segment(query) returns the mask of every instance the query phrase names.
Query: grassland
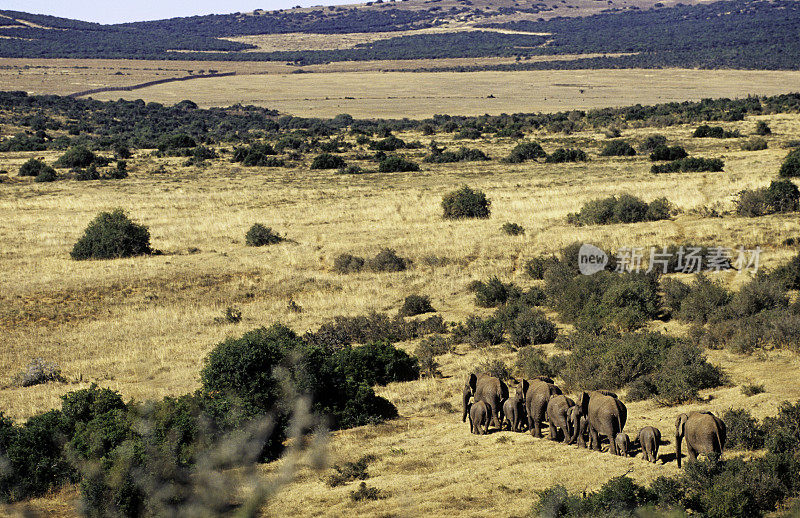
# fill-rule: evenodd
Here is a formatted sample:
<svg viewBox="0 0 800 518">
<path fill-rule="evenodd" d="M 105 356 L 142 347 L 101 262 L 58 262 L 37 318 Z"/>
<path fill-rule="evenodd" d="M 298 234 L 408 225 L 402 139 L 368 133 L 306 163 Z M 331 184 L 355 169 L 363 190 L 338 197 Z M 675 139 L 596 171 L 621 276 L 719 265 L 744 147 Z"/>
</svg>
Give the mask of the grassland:
<svg viewBox="0 0 800 518">
<path fill-rule="evenodd" d="M 786 85 L 800 81 L 800 72 L 701 70 L 670 69 L 666 70 L 587 70 L 565 71 L 404 73 L 400 72 L 339 72 L 324 74 L 238 76 L 206 79 L 158 85 L 130 92 L 111 92 L 92 95 L 96 99 L 111 100 L 120 98 L 173 103 L 190 97 L 200 106 L 227 106 L 238 102 L 263 106 L 300 116 L 331 117 L 341 113 L 349 113 L 355 117 L 422 118 L 435 114 L 470 115 L 585 109 L 725 97 L 743 97 L 749 94 L 773 94 L 786 92 Z"/>
<path fill-rule="evenodd" d="M 456 321 L 478 312 L 466 284 L 495 275 L 524 286 L 534 284 L 522 274 L 522 263 L 534 254 L 553 252 L 574 241 L 590 241 L 607 247 L 660 245 L 683 241 L 763 248 L 762 266 L 772 267 L 797 252 L 781 244 L 785 238 L 800 235 L 800 225 L 795 214 L 757 218 L 704 218 L 694 210 L 704 207 L 728 210 L 737 191 L 769 184 L 787 151 L 780 146 L 800 134 L 800 117 L 791 114 L 760 117 L 773 127 L 767 151 L 740 152 L 737 140 L 692 139 L 689 125 L 656 129 L 624 129 L 622 135 L 637 141 L 657 131 L 697 156 L 725 158 L 725 172 L 650 175 L 647 157 L 615 159 L 597 157 L 604 136 L 590 131 L 566 136 L 542 132 L 529 135 L 550 151 L 563 146 L 587 149 L 592 160 L 581 164 L 487 163 L 424 165 L 422 172 L 351 176 L 309 170 L 307 165 L 290 169 L 243 168 L 219 159 L 205 168 L 182 167 L 183 158 L 155 158 L 141 151 L 129 162 L 130 178 L 115 182 L 59 182 L 38 185 L 13 174 L 28 157 L 57 158 L 55 152 L 4 153 L 0 167 L 13 172 L 0 188 L 0 409 L 17 420 L 58 406 L 60 395 L 95 382 L 139 401 L 196 390 L 203 358 L 220 340 L 278 320 L 303 333 L 336 316 L 362 314 L 371 310 L 395 312 L 408 293 L 428 294 L 444 320 Z M 368 483 L 388 493 L 388 499 L 362 503 L 349 501 L 350 486 L 331 489 L 324 484 L 324 474 L 302 467 L 296 482 L 285 488 L 264 512 L 270 516 L 507 515 L 525 515 L 538 490 L 559 482 L 573 491 L 594 490 L 610 477 L 627 473 L 638 482 L 677 472 L 674 463 L 663 465 L 587 452 L 510 432 L 471 437 L 458 412 L 463 378 L 484 358 L 514 359 L 505 346 L 478 351 L 463 346 L 439 359 L 444 377 L 390 385 L 377 391 L 396 405 L 402 417 L 386 424 L 337 432 L 329 440 L 331 462 L 353 461 L 365 453 L 376 454 Z M 629 434 L 645 424 L 656 424 L 669 440 L 676 413 L 703 407 L 719 413 L 730 407 L 748 407 L 756 418 L 774 414 L 780 401 L 800 399 L 799 357 L 782 351 L 766 351 L 750 357 L 709 350 L 709 358 L 729 372 L 731 385 L 702 393 L 705 401 L 674 408 L 657 407 L 653 402 L 629 403 Z M 164 255 L 109 261 L 76 262 L 69 259 L 69 250 L 96 212 L 122 206 L 133 219 L 150 227 L 153 245 Z M 596 227 L 572 227 L 564 219 L 588 200 L 625 191 L 648 200 L 665 195 L 683 212 L 670 221 Z M 415 262 L 409 271 L 391 274 L 360 273 L 344 276 L 332 272 L 333 257 L 345 251 L 368 256 L 387 245 Z M 492 218 L 479 221 L 443 221 L 439 204 L 442 193 L 464 184 L 484 190 L 492 201 Z M 35 356 L 59 363 L 69 382 L 25 388 L 12 386 L 11 379 Z M 243 246 L 245 230 L 259 221 L 292 239 L 263 249 Z M 55 515 L 74 516 L 75 489 L 31 502 L 33 507 Z M 469 141 L 495 159 L 507 154 L 515 142 L 504 139 Z M 238 324 L 215 323 L 227 306 L 240 307 L 244 319 Z M 739 386 L 754 381 L 765 384 L 766 392 L 746 399 Z M 523 225 L 526 234 L 509 237 L 498 229 L 506 221 Z M 755 129 L 755 118 L 724 125 L 748 135 Z M 654 328 L 681 335 L 687 330 L 677 323 L 656 323 Z M 744 277 L 730 272 L 722 279 L 735 287 Z M 436 134 L 436 141 L 453 147 L 464 143 Z M 399 137 L 427 142 L 432 138 L 409 132 Z M 291 299 L 304 308 L 300 314 L 286 308 Z M 165 174 L 150 173 L 160 162 L 168 167 Z M 662 447 L 662 455 L 674 452 L 674 443 Z M 419 161 L 425 150 L 406 153 Z M 349 152 L 347 161 L 367 166 Z M 277 468 L 275 464 L 262 467 L 265 474 Z M 411 352 L 415 343 L 400 344 Z"/>
</svg>

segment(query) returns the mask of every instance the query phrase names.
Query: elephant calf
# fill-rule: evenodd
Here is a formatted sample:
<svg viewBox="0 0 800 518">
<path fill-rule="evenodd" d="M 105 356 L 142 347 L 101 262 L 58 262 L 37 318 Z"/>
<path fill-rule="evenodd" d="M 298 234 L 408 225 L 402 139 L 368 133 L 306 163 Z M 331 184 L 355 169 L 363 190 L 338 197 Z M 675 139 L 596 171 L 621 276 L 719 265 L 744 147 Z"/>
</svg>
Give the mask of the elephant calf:
<svg viewBox="0 0 800 518">
<path fill-rule="evenodd" d="M 630 441 L 629 436 L 625 433 L 620 433 L 616 435 L 615 440 L 617 448 L 617 454 L 625 457 L 629 457 Z"/>
<path fill-rule="evenodd" d="M 658 452 L 661 440 L 661 433 L 659 429 L 651 426 L 646 426 L 641 429 L 638 434 L 636 440 L 641 448 L 645 460 L 649 462 L 656 463 L 658 456 Z"/>
<path fill-rule="evenodd" d="M 570 444 L 573 434 L 568 415 L 569 410 L 575 406 L 575 401 L 564 395 L 555 395 L 550 398 L 546 408 L 546 412 L 549 429 L 549 436 L 551 440 L 557 440 L 560 432 L 563 436 L 563 443 Z"/>
<path fill-rule="evenodd" d="M 503 425 L 507 421 L 509 424 L 509 431 L 520 432 L 523 425 L 524 415 L 523 403 L 515 398 L 507 398 L 503 404 Z"/>
<path fill-rule="evenodd" d="M 490 422 L 492 418 L 491 410 L 490 406 L 481 400 L 469 405 L 469 416 L 471 433 L 479 435 L 487 435 Z"/>
</svg>

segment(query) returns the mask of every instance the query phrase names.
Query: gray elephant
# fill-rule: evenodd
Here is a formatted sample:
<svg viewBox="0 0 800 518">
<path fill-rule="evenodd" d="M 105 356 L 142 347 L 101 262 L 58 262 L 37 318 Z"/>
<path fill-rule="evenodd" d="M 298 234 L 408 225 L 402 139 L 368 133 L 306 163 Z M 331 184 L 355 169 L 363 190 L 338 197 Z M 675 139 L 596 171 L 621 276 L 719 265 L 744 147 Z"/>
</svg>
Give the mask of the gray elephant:
<svg viewBox="0 0 800 518">
<path fill-rule="evenodd" d="M 478 435 L 484 435 L 488 433 L 489 424 L 491 420 L 490 406 L 481 400 L 474 403 L 468 404 L 470 428 L 471 433 Z"/>
<path fill-rule="evenodd" d="M 563 435 L 563 442 L 568 445 L 573 434 L 571 426 L 567 414 L 570 409 L 575 406 L 575 401 L 564 395 L 557 395 L 550 398 L 547 405 L 546 412 L 549 428 L 549 438 L 554 441 L 558 439 L 559 434 Z"/>
<path fill-rule="evenodd" d="M 472 397 L 474 402 L 483 401 L 489 406 L 493 424 L 499 429 L 501 428 L 500 412 L 502 411 L 502 401 L 509 397 L 509 393 L 507 385 L 501 380 L 487 374 L 478 374 L 472 373 L 468 377 L 464 387 L 463 396 L 463 411 L 462 422 L 466 420 L 468 410 L 467 409 L 470 398 Z"/>
<path fill-rule="evenodd" d="M 577 441 L 577 446 L 581 448 L 587 448 L 587 438 L 588 426 L 586 416 L 581 414 L 581 409 L 577 405 L 567 409 L 567 418 L 569 422 L 570 438 L 567 442 L 567 444 L 573 444 Z M 591 437 L 589 437 L 589 446 L 591 449 Z"/>
<path fill-rule="evenodd" d="M 580 410 L 576 411 L 578 418 L 583 414 L 587 419 L 587 426 L 590 437 L 590 448 L 600 451 L 600 436 L 606 436 L 609 441 L 609 451 L 615 455 L 619 455 L 615 439 L 617 434 L 622 432 L 627 418 L 627 408 L 617 397 L 614 393 L 608 391 L 600 390 L 599 391 L 583 392 L 580 397 L 577 406 Z M 578 437 L 571 437 L 571 442 Z M 573 429 L 573 434 L 578 433 Z"/>
<path fill-rule="evenodd" d="M 615 441 L 618 455 L 626 457 L 629 457 L 630 447 L 630 440 L 629 436 L 625 433 L 618 433 L 615 438 Z"/>
<path fill-rule="evenodd" d="M 552 380 L 546 377 L 540 377 L 532 380 L 523 379 L 517 390 L 515 397 L 516 400 L 522 402 L 527 415 L 527 420 L 529 429 L 534 437 L 542 438 L 541 425 L 546 416 L 547 405 L 551 397 L 562 394 L 561 389 L 554 385 Z"/>
<path fill-rule="evenodd" d="M 656 463 L 658 456 L 658 452 L 661 441 L 661 433 L 659 429 L 651 426 L 645 426 L 639 432 L 636 441 L 641 449 L 645 460 L 649 462 Z"/>
<path fill-rule="evenodd" d="M 525 411 L 522 403 L 515 398 L 507 398 L 503 404 L 503 423 L 508 422 L 510 431 L 518 432 L 522 431 L 522 429 L 524 422 Z"/>
<path fill-rule="evenodd" d="M 685 436 L 689 461 L 695 461 L 698 455 L 702 453 L 707 454 L 711 453 L 722 454 L 726 440 L 726 426 L 723 421 L 710 412 L 706 411 L 693 411 L 687 414 L 683 413 L 676 418 L 676 455 L 679 469 L 681 465 L 681 443 Z"/>
</svg>

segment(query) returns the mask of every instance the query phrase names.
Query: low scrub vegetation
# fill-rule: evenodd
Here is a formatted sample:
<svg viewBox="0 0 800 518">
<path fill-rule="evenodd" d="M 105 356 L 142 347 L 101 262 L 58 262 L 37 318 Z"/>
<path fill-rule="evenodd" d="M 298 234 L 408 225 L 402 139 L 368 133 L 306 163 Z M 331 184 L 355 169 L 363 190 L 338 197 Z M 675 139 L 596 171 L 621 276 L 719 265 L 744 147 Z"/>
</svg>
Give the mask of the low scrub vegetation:
<svg viewBox="0 0 800 518">
<path fill-rule="evenodd" d="M 800 149 L 795 149 L 786 156 L 779 170 L 779 176 L 785 178 L 791 178 L 800 177 Z"/>
<path fill-rule="evenodd" d="M 380 173 L 403 172 L 408 172 L 419 171 L 420 169 L 419 165 L 412 161 L 399 156 L 388 156 L 380 160 L 378 169 Z"/>
<path fill-rule="evenodd" d="M 515 146 L 507 157 L 503 159 L 504 162 L 509 163 L 521 163 L 528 160 L 534 160 L 540 158 L 545 158 L 547 155 L 541 145 L 535 142 L 523 142 Z"/>
<path fill-rule="evenodd" d="M 738 130 L 730 131 L 718 126 L 701 125 L 696 128 L 692 136 L 696 138 L 716 138 L 720 139 L 727 138 L 738 138 L 742 136 Z"/>
<path fill-rule="evenodd" d="M 551 154 L 546 156 L 545 162 L 550 163 L 582 162 L 588 160 L 586 153 L 580 149 L 575 149 L 559 148 Z"/>
<path fill-rule="evenodd" d="M 724 162 L 720 159 L 713 159 L 693 157 L 687 157 L 682 159 L 659 165 L 655 164 L 650 167 L 653 174 L 658 174 L 682 172 L 718 172 L 723 170 L 724 166 Z"/>
<path fill-rule="evenodd" d="M 768 144 L 765 138 L 756 137 L 744 142 L 742 142 L 741 146 L 742 150 L 747 151 L 755 151 L 764 150 L 768 148 Z"/>
<path fill-rule="evenodd" d="M 602 149 L 599 154 L 601 156 L 636 156 L 636 151 L 627 141 L 621 140 L 613 140 L 615 141 L 608 142 Z"/>
<path fill-rule="evenodd" d="M 449 151 L 439 148 L 432 142 L 431 149 L 431 153 L 425 157 L 424 161 L 431 163 L 452 163 L 470 161 L 486 161 L 490 159 L 484 152 L 478 149 L 473 149 L 462 147 L 455 151 Z"/>
<path fill-rule="evenodd" d="M 344 159 L 337 155 L 334 155 L 330 153 L 322 153 L 314 158 L 310 166 L 311 169 L 338 169 L 346 166 Z"/>
<path fill-rule="evenodd" d="M 399 311 L 399 315 L 405 317 L 428 313 L 437 311 L 433 308 L 429 296 L 413 295 L 409 295 L 405 299 L 403 304 Z"/>
<path fill-rule="evenodd" d="M 70 255 L 75 260 L 120 258 L 148 254 L 152 253 L 149 230 L 144 226 L 133 223 L 121 209 L 117 209 L 111 212 L 100 213 L 86 228 L 83 235 L 74 245 Z"/>
<path fill-rule="evenodd" d="M 279 243 L 285 240 L 285 238 L 276 233 L 269 227 L 267 227 L 259 223 L 257 223 L 252 225 L 245 235 L 245 242 L 247 246 L 259 247 L 262 246 Z"/>
<path fill-rule="evenodd" d="M 673 146 L 661 145 L 653 149 L 650 155 L 650 161 L 673 161 L 682 159 L 687 157 L 689 155 L 684 148 L 680 146 Z"/>
<path fill-rule="evenodd" d="M 444 196 L 441 203 L 443 211 L 443 218 L 448 219 L 487 218 L 490 216 L 490 212 L 491 202 L 482 191 L 472 189 L 466 185 L 458 190 L 449 193 Z"/>
<path fill-rule="evenodd" d="M 647 203 L 635 196 L 625 194 L 617 196 L 611 196 L 607 198 L 589 201 L 585 204 L 578 213 L 570 213 L 567 218 L 569 223 L 577 225 L 600 225 L 622 223 L 632 223 L 646 221 L 654 221 L 669 219 L 672 209 L 670 202 L 665 198 L 660 198 Z"/>
<path fill-rule="evenodd" d="M 769 186 L 764 188 L 743 190 L 738 195 L 736 202 L 736 213 L 741 216 L 754 217 L 777 213 L 794 212 L 800 208 L 800 191 L 794 183 L 787 179 L 772 181 Z"/>
<path fill-rule="evenodd" d="M 523 235 L 525 233 L 525 229 L 520 225 L 515 223 L 507 222 L 501 226 L 501 231 L 506 234 L 513 236 Z"/>
</svg>

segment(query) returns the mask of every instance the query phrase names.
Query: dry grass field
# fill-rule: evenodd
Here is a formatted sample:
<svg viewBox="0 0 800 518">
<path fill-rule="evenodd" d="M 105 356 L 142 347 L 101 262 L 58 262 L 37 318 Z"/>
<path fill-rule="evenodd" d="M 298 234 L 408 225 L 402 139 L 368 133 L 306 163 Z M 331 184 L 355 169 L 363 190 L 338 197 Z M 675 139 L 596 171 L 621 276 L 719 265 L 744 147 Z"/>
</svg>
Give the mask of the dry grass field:
<svg viewBox="0 0 800 518">
<path fill-rule="evenodd" d="M 129 162 L 130 178 L 120 181 L 34 183 L 16 177 L 16 169 L 31 156 L 55 160 L 57 153 L 4 153 L 0 167 L 13 172 L 0 189 L 0 409 L 19 420 L 60 405 L 59 396 L 93 382 L 120 391 L 125 399 L 143 400 L 195 391 L 203 358 L 220 340 L 280 321 L 303 333 L 338 315 L 358 315 L 374 310 L 395 313 L 408 293 L 428 294 L 442 318 L 453 322 L 484 311 L 476 309 L 466 284 L 495 275 L 523 286 L 534 284 L 522 273 L 521 264 L 535 254 L 554 252 L 573 241 L 589 241 L 605 247 L 662 245 L 680 241 L 763 248 L 762 266 L 772 267 L 797 252 L 780 245 L 785 238 L 800 235 L 800 223 L 795 214 L 757 218 L 704 218 L 693 211 L 704 206 L 730 210 L 734 195 L 742 189 L 767 185 L 787 152 L 780 144 L 800 136 L 800 116 L 765 116 L 773 131 L 767 151 L 741 152 L 737 140 L 692 139 L 689 125 L 656 129 L 623 129 L 623 136 L 638 140 L 658 131 L 694 155 L 725 158 L 725 172 L 650 175 L 648 158 L 598 158 L 604 135 L 588 131 L 567 136 L 542 133 L 530 135 L 549 152 L 562 145 L 587 149 L 592 160 L 581 164 L 503 163 L 425 164 L 418 173 L 343 175 L 300 167 L 292 169 L 245 168 L 220 159 L 203 168 L 181 166 L 183 159 L 156 159 L 141 151 Z M 466 375 L 485 357 L 513 361 L 514 354 L 502 346 L 478 351 L 463 346 L 439 359 L 443 377 L 389 385 L 376 391 L 396 404 L 401 417 L 388 423 L 332 433 L 329 444 L 330 462 L 354 461 L 367 452 L 375 455 L 368 483 L 386 492 L 387 499 L 354 504 L 348 496 L 354 485 L 330 489 L 323 480 L 328 473 L 302 467 L 295 482 L 282 490 L 264 512 L 269 516 L 525 516 L 538 491 L 558 482 L 573 491 L 594 490 L 611 477 L 627 473 L 638 482 L 677 472 L 675 467 L 580 450 L 510 431 L 472 437 L 460 419 L 460 392 Z M 775 414 L 780 401 L 800 399 L 800 357 L 774 350 L 749 356 L 709 350 L 709 358 L 729 373 L 731 385 L 701 393 L 705 401 L 665 409 L 652 402 L 629 403 L 629 434 L 646 424 L 656 424 L 671 440 L 675 415 L 686 409 L 748 407 L 757 418 Z M 71 261 L 68 251 L 98 211 L 123 207 L 133 219 L 150 227 L 152 245 L 164 255 L 107 261 Z M 672 220 L 624 225 L 573 227 L 564 218 L 589 199 L 625 192 L 650 200 L 664 195 L 683 212 Z M 332 271 L 333 258 L 344 251 L 369 256 L 386 246 L 415 261 L 406 272 L 340 275 Z M 441 195 L 464 184 L 484 190 L 493 202 L 489 220 L 447 222 L 441 218 Z M 580 84 L 603 99 L 630 86 L 644 72 L 628 73 L 628 83 L 612 88 L 608 72 L 570 74 L 570 81 L 548 73 L 549 83 L 575 83 L 563 87 L 565 106 Z M 22 388 L 11 386 L 12 378 L 35 356 L 60 364 L 69 382 Z M 244 246 L 244 233 L 254 222 L 262 222 L 292 240 L 260 249 Z M 51 515 L 74 516 L 75 487 L 32 502 L 33 507 Z M 715 72 L 669 72 L 699 79 L 697 97 L 735 91 L 734 80 L 714 81 Z M 752 74 L 743 88 L 777 88 L 791 77 L 772 73 Z M 497 160 L 514 145 L 509 139 L 469 141 Z M 202 104 L 215 104 L 213 87 L 193 85 L 192 96 Z M 215 323 L 229 305 L 242 309 L 240 324 Z M 498 230 L 504 222 L 516 222 L 527 229 L 523 236 L 509 237 Z M 747 398 L 739 387 L 752 380 L 764 384 L 767 392 Z M 724 125 L 751 135 L 756 118 Z M 686 331 L 680 324 L 659 322 L 654 328 L 680 334 Z M 135 96 L 166 101 L 173 99 L 165 93 L 135 92 Z M 542 96 L 533 79 L 514 89 Z M 482 113 L 477 101 L 461 99 L 466 111 Z M 436 141 L 455 147 L 465 143 L 437 134 Z M 432 138 L 416 133 L 397 136 L 426 143 Z M 734 286 L 742 282 L 742 276 L 729 272 L 723 279 Z M 167 164 L 168 174 L 152 174 L 157 163 Z M 286 308 L 291 299 L 304 308 L 300 314 Z M 674 452 L 674 443 L 662 447 L 662 455 Z M 356 110 L 323 108 L 325 114 Z M 424 149 L 407 153 L 421 161 Z M 614 104 L 631 102 L 629 93 Z M 277 463 L 262 468 L 266 476 Z M 530 110 L 524 103 L 512 111 Z M 190 97 L 186 90 L 173 98 Z M 381 76 L 369 80 L 372 89 Z"/>
<path fill-rule="evenodd" d="M 323 74 L 275 74 L 202 79 L 157 85 L 129 92 L 111 92 L 96 94 L 91 97 L 104 100 L 129 99 L 174 103 L 189 97 L 202 107 L 231 105 L 237 103 L 265 106 L 298 116 L 331 117 L 341 113 L 349 113 L 355 117 L 402 118 L 425 118 L 435 114 L 470 115 L 510 113 L 546 112 L 658 103 L 724 97 L 744 97 L 750 94 L 771 95 L 785 92 L 788 85 L 800 83 L 800 72 L 665 69 L 661 70 L 600 70 L 493 72 L 440 72 L 424 73 L 396 72 L 338 72 Z M 387 67 L 397 62 L 385 62 Z"/>
</svg>

